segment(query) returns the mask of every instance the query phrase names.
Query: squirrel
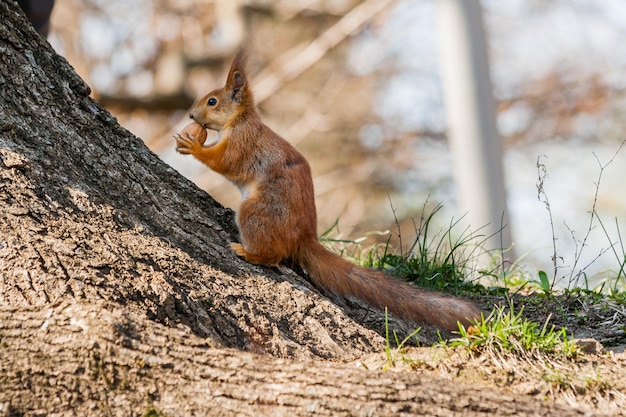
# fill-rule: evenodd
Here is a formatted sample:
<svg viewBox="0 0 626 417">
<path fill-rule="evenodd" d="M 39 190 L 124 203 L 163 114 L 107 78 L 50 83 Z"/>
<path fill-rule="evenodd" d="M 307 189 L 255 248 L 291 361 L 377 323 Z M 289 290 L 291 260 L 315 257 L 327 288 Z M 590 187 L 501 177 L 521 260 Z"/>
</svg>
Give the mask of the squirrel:
<svg viewBox="0 0 626 417">
<path fill-rule="evenodd" d="M 231 243 L 232 251 L 250 263 L 271 266 L 287 261 L 297 264 L 305 271 L 315 286 L 341 297 L 356 297 L 375 307 L 383 308 L 404 319 L 434 325 L 447 330 L 458 330 L 458 321 L 467 326 L 480 317 L 481 310 L 473 303 L 420 288 L 390 276 L 378 270 L 359 267 L 324 248 L 318 240 L 316 211 L 311 170 L 308 162 L 298 150 L 263 123 L 253 97 L 246 70 L 246 55 L 240 51 L 236 56 L 230 68 L 225 86 L 214 90 L 194 103 L 189 112 L 192 122 L 176 135 L 177 151 L 182 154 L 190 154 L 235 184 L 241 190 L 242 202 L 236 218 L 241 243 Z M 203 146 L 207 135 L 205 129 L 219 132 L 217 141 L 209 146 Z"/>
</svg>

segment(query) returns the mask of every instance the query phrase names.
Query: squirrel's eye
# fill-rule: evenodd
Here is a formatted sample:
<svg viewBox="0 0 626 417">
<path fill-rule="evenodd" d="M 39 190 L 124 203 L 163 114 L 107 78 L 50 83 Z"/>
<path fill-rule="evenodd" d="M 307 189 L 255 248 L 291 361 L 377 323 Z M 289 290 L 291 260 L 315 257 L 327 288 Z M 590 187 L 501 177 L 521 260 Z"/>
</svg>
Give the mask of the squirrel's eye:
<svg viewBox="0 0 626 417">
<path fill-rule="evenodd" d="M 217 99 L 213 97 L 212 97 L 208 99 L 207 104 L 209 106 L 215 106 L 217 103 Z"/>
</svg>

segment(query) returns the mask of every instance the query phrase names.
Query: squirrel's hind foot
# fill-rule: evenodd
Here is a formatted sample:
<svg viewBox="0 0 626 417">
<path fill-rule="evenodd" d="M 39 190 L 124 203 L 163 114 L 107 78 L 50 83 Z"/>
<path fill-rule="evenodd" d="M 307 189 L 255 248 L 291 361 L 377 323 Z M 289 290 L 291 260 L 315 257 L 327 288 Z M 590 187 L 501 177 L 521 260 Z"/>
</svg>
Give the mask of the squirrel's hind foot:
<svg viewBox="0 0 626 417">
<path fill-rule="evenodd" d="M 231 243 L 230 246 L 233 251 L 239 256 L 245 259 L 247 262 L 260 265 L 272 266 L 277 267 L 282 259 L 280 257 L 272 256 L 267 256 L 252 254 L 246 251 L 242 244 L 238 243 Z"/>
</svg>

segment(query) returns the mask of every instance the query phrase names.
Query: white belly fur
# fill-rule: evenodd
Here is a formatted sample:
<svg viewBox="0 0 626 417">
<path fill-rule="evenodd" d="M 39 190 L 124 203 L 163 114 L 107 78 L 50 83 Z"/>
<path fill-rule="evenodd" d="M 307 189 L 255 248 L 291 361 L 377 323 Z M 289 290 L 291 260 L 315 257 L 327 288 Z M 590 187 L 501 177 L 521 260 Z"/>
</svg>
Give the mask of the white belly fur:
<svg viewBox="0 0 626 417">
<path fill-rule="evenodd" d="M 242 196 L 242 201 L 244 201 L 250 197 L 253 193 L 255 193 L 257 187 L 255 182 L 251 182 L 247 184 L 237 184 Z"/>
</svg>

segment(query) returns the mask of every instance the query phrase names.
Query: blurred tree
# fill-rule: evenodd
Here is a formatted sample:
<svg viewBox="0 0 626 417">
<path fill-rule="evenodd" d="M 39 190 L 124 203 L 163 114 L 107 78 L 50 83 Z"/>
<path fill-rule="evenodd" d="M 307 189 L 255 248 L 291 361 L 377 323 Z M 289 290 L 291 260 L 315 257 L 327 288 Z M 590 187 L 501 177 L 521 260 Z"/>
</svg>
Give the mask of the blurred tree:
<svg viewBox="0 0 626 417">
<path fill-rule="evenodd" d="M 18 0 L 18 3 L 37 32 L 41 35 L 45 37 L 48 35 L 50 27 L 50 17 L 54 4 L 54 0 Z"/>
<path fill-rule="evenodd" d="M 454 158 L 454 170 L 460 211 L 467 216 L 466 221 L 473 233 L 479 232 L 491 237 L 485 242 L 486 250 L 509 249 L 512 244 L 502 165 L 502 147 L 496 124 L 496 115 L 482 22 L 482 10 L 478 0 L 438 0 L 438 20 L 440 27 L 441 62 L 443 83 L 448 123 L 448 134 Z"/>
</svg>

